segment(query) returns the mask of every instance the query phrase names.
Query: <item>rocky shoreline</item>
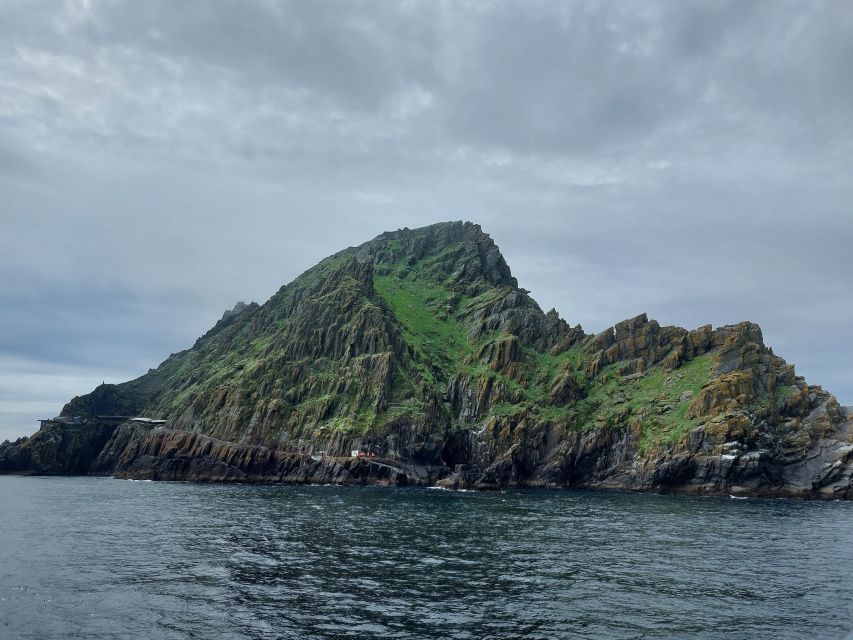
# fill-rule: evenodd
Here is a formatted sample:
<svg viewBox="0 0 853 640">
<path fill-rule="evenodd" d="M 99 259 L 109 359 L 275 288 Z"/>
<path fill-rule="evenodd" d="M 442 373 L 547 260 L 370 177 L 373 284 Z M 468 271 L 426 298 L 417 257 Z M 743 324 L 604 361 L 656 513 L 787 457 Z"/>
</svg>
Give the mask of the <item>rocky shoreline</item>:
<svg viewBox="0 0 853 640">
<path fill-rule="evenodd" d="M 853 436 L 853 409 L 846 409 L 846 421 L 836 437 L 821 441 L 801 459 L 772 468 L 758 456 L 692 455 L 674 456 L 610 475 L 567 472 L 571 464 L 556 472 L 553 463 L 536 469 L 527 477 L 498 477 L 493 466 L 486 471 L 478 464 L 428 465 L 395 460 L 336 456 L 320 457 L 219 440 L 202 434 L 124 423 L 106 425 L 82 435 L 77 425 L 54 425 L 21 442 L 0 444 L 0 474 L 33 475 L 89 475 L 141 480 L 255 483 L 416 486 L 432 486 L 456 490 L 498 490 L 510 487 L 603 490 L 664 493 L 680 495 L 707 495 L 832 500 L 853 498 L 851 487 L 851 466 L 853 447 L 844 443 Z M 591 452 L 595 434 L 578 443 L 579 450 Z M 594 469 L 596 464 L 574 459 L 574 468 Z M 608 455 L 613 455 L 612 448 L 625 448 L 627 442 L 608 442 Z M 69 442 L 76 452 L 68 456 Z"/>
</svg>

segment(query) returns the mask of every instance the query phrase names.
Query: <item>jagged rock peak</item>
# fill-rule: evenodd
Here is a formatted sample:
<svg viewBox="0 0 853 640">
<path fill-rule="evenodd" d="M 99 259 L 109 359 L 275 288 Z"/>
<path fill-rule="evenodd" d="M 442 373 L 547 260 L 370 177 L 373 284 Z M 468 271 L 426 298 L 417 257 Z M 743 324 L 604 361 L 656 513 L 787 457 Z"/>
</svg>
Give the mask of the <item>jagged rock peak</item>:
<svg viewBox="0 0 853 640">
<path fill-rule="evenodd" d="M 220 321 L 239 314 L 246 310 L 247 308 L 259 306 L 254 302 L 247 304 L 243 301 L 238 301 L 232 309 L 224 311 Z"/>
<path fill-rule="evenodd" d="M 411 265 L 425 258 L 448 253 L 448 259 L 464 259 L 465 264 L 458 265 L 461 269 L 460 275 L 471 280 L 481 278 L 496 285 L 518 287 L 518 283 L 493 239 L 477 224 L 466 221 L 454 221 L 435 224 L 417 229 L 404 228 L 381 234 L 375 238 L 355 248 L 361 261 L 370 258 L 379 263 L 402 260 Z M 453 248 L 466 249 L 460 255 L 453 254 Z"/>
</svg>

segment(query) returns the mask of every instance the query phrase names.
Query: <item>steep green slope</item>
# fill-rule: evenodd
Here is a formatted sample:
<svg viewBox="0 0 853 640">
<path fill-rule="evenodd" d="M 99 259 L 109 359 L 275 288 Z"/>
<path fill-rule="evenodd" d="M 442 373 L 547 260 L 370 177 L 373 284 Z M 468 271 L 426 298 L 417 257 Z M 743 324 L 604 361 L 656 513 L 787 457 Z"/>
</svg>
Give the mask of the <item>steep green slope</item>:
<svg viewBox="0 0 853 640">
<path fill-rule="evenodd" d="M 515 282 L 493 242 L 474 225 L 458 223 L 384 235 L 369 243 L 331 256 L 280 290 L 263 306 L 251 305 L 228 315 L 190 349 L 174 355 L 140 379 L 121 385 L 100 387 L 91 395 L 74 399 L 64 410 L 66 415 L 143 413 L 169 419 L 175 428 L 199 431 L 226 440 L 275 446 L 301 447 L 307 443 L 344 452 L 355 435 L 367 440 L 384 437 L 400 427 L 428 442 L 433 434 L 440 440 L 451 425 L 444 394 L 450 377 L 473 366 L 478 349 L 496 329 L 473 326 L 488 305 L 507 296 L 523 296 L 528 311 L 542 315 L 533 302 L 515 289 Z M 441 446 L 435 442 L 431 454 L 434 458 Z"/>
</svg>

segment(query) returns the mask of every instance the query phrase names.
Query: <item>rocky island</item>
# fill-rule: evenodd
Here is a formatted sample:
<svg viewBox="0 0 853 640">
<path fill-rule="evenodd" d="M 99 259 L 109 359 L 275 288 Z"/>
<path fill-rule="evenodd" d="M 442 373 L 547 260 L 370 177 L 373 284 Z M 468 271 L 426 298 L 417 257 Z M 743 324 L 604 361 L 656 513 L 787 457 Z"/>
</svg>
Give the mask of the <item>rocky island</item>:
<svg viewBox="0 0 853 640">
<path fill-rule="evenodd" d="M 170 355 L 157 369 L 124 384 L 106 384 L 68 402 L 57 419 L 45 421 L 35 435 L 0 445 L 0 473 L 43 474 L 99 474 L 142 479 L 258 482 L 424 484 L 485 489 L 506 486 L 575 487 L 687 493 L 853 499 L 853 409 L 841 407 L 833 395 L 796 375 L 794 368 L 765 345 L 759 326 L 750 322 L 691 330 L 661 325 L 641 314 L 593 336 L 568 323 L 554 310 L 545 313 L 517 282 L 495 243 L 474 223 L 453 222 L 391 232 L 327 258 L 279 290 L 264 305 L 240 303 L 186 351 Z"/>
</svg>

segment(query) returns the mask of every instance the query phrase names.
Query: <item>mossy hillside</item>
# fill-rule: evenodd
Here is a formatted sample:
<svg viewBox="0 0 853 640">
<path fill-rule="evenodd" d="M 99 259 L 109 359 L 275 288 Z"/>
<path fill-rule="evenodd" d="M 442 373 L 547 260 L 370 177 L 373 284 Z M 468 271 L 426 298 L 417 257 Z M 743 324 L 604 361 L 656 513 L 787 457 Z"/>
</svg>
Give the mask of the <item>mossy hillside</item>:
<svg viewBox="0 0 853 640">
<path fill-rule="evenodd" d="M 409 249 L 398 240 L 393 240 L 375 253 L 376 266 L 373 282 L 374 288 L 402 328 L 405 340 L 413 349 L 417 363 L 422 366 L 430 383 L 445 384 L 452 376 L 470 369 L 477 352 L 486 341 L 501 336 L 475 335 L 473 319 L 490 304 L 516 290 L 511 287 L 497 285 L 480 280 L 471 281 L 464 278 L 464 266 L 474 259 L 475 252 L 469 244 L 460 242 L 444 246 L 415 260 L 407 253 Z"/>
<path fill-rule="evenodd" d="M 495 250 L 473 226 L 436 225 L 427 229 L 413 231 L 374 245 L 374 256 L 363 257 L 364 247 L 348 249 L 326 259 L 279 290 L 265 305 L 229 315 L 201 337 L 191 349 L 173 355 L 156 370 L 137 380 L 116 387 L 116 395 L 129 406 L 130 390 L 139 389 L 138 398 L 122 413 L 142 413 L 176 419 L 176 424 L 201 429 L 221 437 L 234 437 L 245 421 L 255 423 L 262 413 L 267 436 L 274 437 L 325 428 L 362 433 L 408 419 L 419 420 L 433 408 L 451 376 L 474 366 L 473 356 L 488 336 L 471 336 L 470 316 L 512 289 L 499 269 L 489 276 L 479 264 L 484 251 Z M 366 373 L 355 366 L 361 349 L 375 356 L 377 351 L 392 353 L 385 375 L 366 383 L 358 378 Z M 401 334 L 399 348 L 394 346 L 394 326 Z M 341 346 L 362 340 L 345 354 Z"/>
<path fill-rule="evenodd" d="M 513 403 L 500 403 L 489 410 L 489 416 L 523 418 L 567 427 L 575 424 L 574 411 L 574 398 L 568 402 L 553 399 L 552 392 L 562 377 L 569 377 L 576 381 L 577 387 L 581 390 L 586 382 L 583 372 L 585 364 L 585 353 L 581 345 L 575 345 L 570 349 L 556 355 L 527 349 L 524 364 L 517 379 L 492 370 L 483 364 L 479 364 L 470 370 L 472 379 L 476 380 L 486 377 L 501 381 L 510 390 L 517 401 Z"/>
<path fill-rule="evenodd" d="M 502 370 L 480 360 L 478 356 L 485 344 L 513 338 L 511 333 L 484 331 L 483 321 L 493 308 L 504 308 L 503 302 L 511 300 L 541 312 L 524 292 L 509 284 L 467 280 L 459 275 L 465 273 L 465 265 L 476 259 L 469 244 L 455 243 L 413 261 L 409 254 L 410 246 L 389 243 L 373 252 L 376 263 L 374 287 L 403 328 L 405 340 L 414 347 L 415 358 L 423 368 L 430 383 L 441 387 L 454 377 L 461 376 L 474 388 L 483 380 L 490 379 L 508 390 L 513 402 L 497 403 L 489 409 L 489 416 L 529 415 L 539 419 L 567 422 L 569 407 L 550 401 L 549 392 L 558 376 L 569 375 L 582 381 L 584 356 L 579 346 L 557 354 L 525 346 L 523 362 L 515 363 L 512 371 Z"/>
<path fill-rule="evenodd" d="M 191 416 L 195 424 L 212 422 L 227 409 L 231 414 L 256 416 L 260 411 L 272 414 L 270 431 L 279 436 L 324 430 L 364 433 L 408 419 L 422 421 L 451 372 L 476 350 L 457 311 L 446 307 L 462 298 L 451 287 L 462 288 L 452 277 L 456 261 L 469 259 L 470 247 L 456 242 L 424 254 L 412 265 L 405 264 L 412 243 L 392 239 L 374 256 L 373 263 L 380 272 L 370 279 L 363 278 L 357 249 L 349 249 L 323 261 L 278 291 L 263 308 L 228 320 L 201 338 L 192 349 L 172 357 L 157 370 L 165 388 L 152 411 L 158 415 Z M 360 332 L 371 332 L 374 326 L 386 322 L 400 327 L 404 349 L 395 354 L 386 379 L 372 392 L 359 387 L 358 374 L 348 358 L 320 357 L 311 338 L 322 329 L 344 334 L 366 317 Z M 315 357 L 300 357 L 307 351 Z"/>
<path fill-rule="evenodd" d="M 507 444 L 512 447 L 526 430 L 532 437 L 591 430 L 633 430 L 643 453 L 677 444 L 701 419 L 686 417 L 691 400 L 714 375 L 713 354 L 682 351 L 687 332 L 676 328 L 659 328 L 645 320 L 610 341 L 571 330 L 554 314 L 543 314 L 525 291 L 518 288 L 491 241 L 466 226 L 438 225 L 421 230 L 395 232 L 328 258 L 280 289 L 267 303 L 227 316 L 186 351 L 173 355 L 154 372 L 116 389 L 123 408 L 143 397 L 138 413 L 173 419 L 174 427 L 199 430 L 222 439 L 286 446 L 341 435 L 379 439 L 418 427 L 438 440 L 458 429 L 480 433 L 487 423 L 493 432 L 512 435 Z M 755 402 L 783 406 L 800 391 L 791 385 Z M 448 400 L 452 388 L 459 398 L 477 397 L 469 410 Z M 644 376 L 636 379 L 622 374 L 643 359 Z"/>
<path fill-rule="evenodd" d="M 194 424 L 219 425 L 205 428 L 213 435 L 230 438 L 242 422 L 262 420 L 265 441 L 288 440 L 330 430 L 359 434 L 397 418 L 406 401 L 420 396 L 414 375 L 399 372 L 403 364 L 396 358 L 393 332 L 383 325 L 384 307 L 373 291 L 370 279 L 358 276 L 362 267 L 354 264 L 353 252 L 326 260 L 277 293 L 263 309 L 199 341 L 193 349 L 175 356 L 161 366 L 158 374 L 169 379 L 167 392 L 157 399 L 156 414 L 183 417 Z M 237 419 L 222 419 L 226 412 Z M 391 406 L 392 414 L 384 415 Z M 328 349 L 330 357 L 322 355 Z"/>
<path fill-rule="evenodd" d="M 374 283 L 376 290 L 402 327 L 405 340 L 414 350 L 416 360 L 423 366 L 423 371 L 431 383 L 441 380 L 446 382 L 459 365 L 473 354 L 474 347 L 467 338 L 464 325 L 455 315 L 451 307 L 455 295 L 439 284 L 419 278 L 415 271 L 407 274 L 375 276 Z"/>
<path fill-rule="evenodd" d="M 374 280 L 377 290 L 402 324 L 407 342 L 415 347 L 416 354 L 424 363 L 431 383 L 444 384 L 454 375 L 469 376 L 472 386 L 488 378 L 503 384 L 518 402 L 514 404 L 502 403 L 491 408 L 490 415 L 501 416 L 528 414 L 545 420 L 567 422 L 569 408 L 549 400 L 549 390 L 560 375 L 568 375 L 583 380 L 583 352 L 579 346 L 556 355 L 525 349 L 525 357 L 515 378 L 476 359 L 477 353 L 486 342 L 504 339 L 506 335 L 483 335 L 476 339 L 471 336 L 470 317 L 508 293 L 505 289 L 491 288 L 476 296 L 468 298 L 453 291 L 447 284 L 423 277 L 422 269 L 394 271 L 394 275 L 376 276 Z"/>
<path fill-rule="evenodd" d="M 684 435 L 699 424 L 698 420 L 685 417 L 691 401 L 712 378 L 714 363 L 711 355 L 703 354 L 672 370 L 659 366 L 652 367 L 641 378 L 626 380 L 618 374 L 619 363 L 608 366 L 596 378 L 589 388 L 588 396 L 578 404 L 580 429 L 585 430 L 602 427 L 624 429 L 632 418 L 639 422 L 641 430 L 639 446 L 642 453 L 653 447 L 675 445 Z"/>
<path fill-rule="evenodd" d="M 639 445 L 642 455 L 654 448 L 676 445 L 683 436 L 701 423 L 686 416 L 690 402 L 713 377 L 714 359 L 708 354 L 700 355 L 674 370 L 658 366 L 650 368 L 642 378 L 625 380 L 618 372 L 621 362 L 614 363 L 603 370 L 592 380 L 587 380 L 584 370 L 590 355 L 582 345 L 576 345 L 569 350 L 557 355 L 533 353 L 529 360 L 529 367 L 521 381 L 508 378 L 481 366 L 473 370 L 474 377 L 489 376 L 500 380 L 512 390 L 518 401 L 498 403 L 491 407 L 485 419 L 494 418 L 493 429 L 507 433 L 507 426 L 512 432 L 512 425 L 552 425 L 571 431 L 589 431 L 595 429 L 625 431 L 634 420 L 640 425 Z M 577 386 L 579 396 L 561 402 L 553 400 L 551 392 L 557 382 L 568 375 Z"/>
</svg>

